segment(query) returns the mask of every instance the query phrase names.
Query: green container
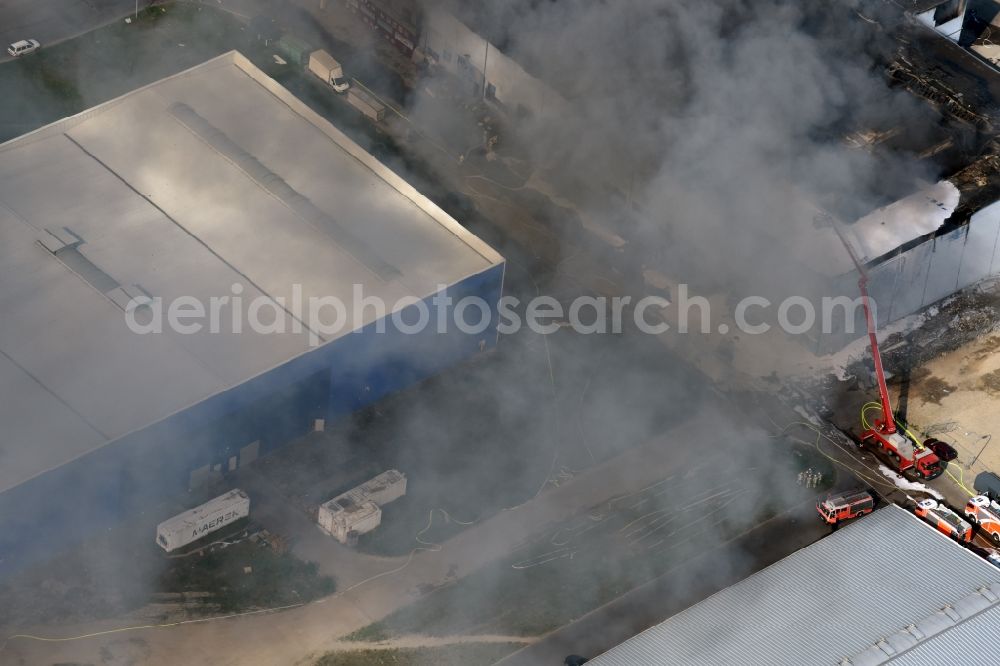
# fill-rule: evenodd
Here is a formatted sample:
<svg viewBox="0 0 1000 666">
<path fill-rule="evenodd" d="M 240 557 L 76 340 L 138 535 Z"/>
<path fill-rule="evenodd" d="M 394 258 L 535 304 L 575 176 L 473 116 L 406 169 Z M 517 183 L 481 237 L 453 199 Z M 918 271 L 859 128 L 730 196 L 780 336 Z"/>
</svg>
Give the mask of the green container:
<svg viewBox="0 0 1000 666">
<path fill-rule="evenodd" d="M 316 49 L 303 40 L 290 35 L 284 35 L 276 42 L 276 48 L 279 52 L 288 62 L 303 66 L 307 65 L 309 54 Z"/>
</svg>

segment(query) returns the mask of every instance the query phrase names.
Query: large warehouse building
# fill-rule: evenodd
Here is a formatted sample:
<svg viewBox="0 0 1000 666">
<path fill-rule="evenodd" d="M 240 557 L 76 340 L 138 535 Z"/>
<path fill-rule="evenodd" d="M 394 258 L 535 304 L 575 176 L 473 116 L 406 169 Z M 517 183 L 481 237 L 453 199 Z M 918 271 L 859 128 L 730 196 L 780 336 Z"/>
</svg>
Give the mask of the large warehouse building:
<svg viewBox="0 0 1000 666">
<path fill-rule="evenodd" d="M 233 52 L 0 146 L 0 546 L 0 576 L 15 569 L 26 554 L 58 540 L 75 539 L 119 518 L 128 506 L 188 487 L 204 475 L 236 469 L 314 427 L 318 419 L 336 418 L 497 344 L 495 320 L 483 328 L 481 310 L 467 308 L 472 326 L 418 327 L 421 309 L 443 292 L 456 302 L 466 296 L 480 297 L 494 313 L 502 290 L 504 259 L 240 55 Z M 220 305 L 214 331 L 208 312 L 201 328 L 168 325 L 169 306 L 188 314 L 213 307 L 213 296 Z M 308 315 L 314 299 L 336 299 L 346 306 L 346 325 L 335 331 L 336 307 L 318 306 L 316 318 Z M 158 312 L 163 312 L 162 332 L 154 332 Z M 151 300 L 132 311 L 133 298 Z M 143 326 L 128 326 L 127 311 Z M 407 327 L 393 325 L 393 312 Z"/>
<path fill-rule="evenodd" d="M 938 666 L 942 664 L 995 664 L 1000 637 L 1000 570 L 897 506 L 889 505 L 689 608 L 590 661 L 593 666 L 633 666 L 641 664 L 701 665 L 764 664 L 772 665 L 837 664 L 844 666 Z"/>
</svg>

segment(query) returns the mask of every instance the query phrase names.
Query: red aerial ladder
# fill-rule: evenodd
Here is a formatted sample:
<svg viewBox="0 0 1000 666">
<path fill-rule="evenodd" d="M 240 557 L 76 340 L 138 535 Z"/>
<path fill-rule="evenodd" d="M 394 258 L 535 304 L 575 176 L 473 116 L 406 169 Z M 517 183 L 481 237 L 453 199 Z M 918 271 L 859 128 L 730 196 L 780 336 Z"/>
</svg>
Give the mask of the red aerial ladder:
<svg viewBox="0 0 1000 666">
<path fill-rule="evenodd" d="M 833 222 L 833 227 L 843 243 L 859 273 L 858 285 L 860 289 L 879 392 L 881 416 L 861 434 L 861 445 L 870 445 L 879 453 L 883 453 L 892 467 L 900 473 L 914 472 L 924 479 L 932 479 L 942 474 L 944 467 L 936 454 L 898 431 L 891 405 L 876 334 L 876 324 L 871 310 L 867 288 L 868 274 L 851 245 L 837 224 Z"/>
</svg>

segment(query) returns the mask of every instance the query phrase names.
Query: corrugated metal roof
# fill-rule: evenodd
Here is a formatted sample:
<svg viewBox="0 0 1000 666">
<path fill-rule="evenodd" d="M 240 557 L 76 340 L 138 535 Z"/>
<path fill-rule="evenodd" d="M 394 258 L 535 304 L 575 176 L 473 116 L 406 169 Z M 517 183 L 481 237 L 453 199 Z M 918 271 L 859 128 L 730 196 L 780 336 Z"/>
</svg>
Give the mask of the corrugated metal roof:
<svg viewBox="0 0 1000 666">
<path fill-rule="evenodd" d="M 1000 584 L 999 570 L 893 504 L 878 511 L 722 591 L 590 661 L 597 666 L 634 666 L 638 664 L 700 665 L 766 664 L 771 665 L 838 664 L 913 624 L 921 622 L 947 606 L 960 603 L 984 587 Z M 929 655 L 950 654 L 965 655 L 969 640 L 956 631 L 973 632 L 985 619 L 958 624 L 927 639 L 926 650 Z M 897 661 L 901 663 L 929 666 L 959 661 Z M 920 653 L 916 647 L 906 654 L 917 660 Z"/>
<path fill-rule="evenodd" d="M 1000 664 L 1000 606 L 995 605 L 987 610 L 963 622 L 952 629 L 942 639 L 923 642 L 910 650 L 895 657 L 886 663 L 892 666 L 938 666 L 946 664 Z"/>
<path fill-rule="evenodd" d="M 0 424 L 0 491 L 269 370 L 309 350 L 309 331 L 292 326 L 294 302 L 309 303 L 310 297 L 335 297 L 347 306 L 348 325 L 331 340 L 376 318 L 372 306 L 354 313 L 355 284 L 390 308 L 404 298 L 421 298 L 503 262 L 502 257 L 239 54 L 232 52 L 0 146 L 0 396 Z M 128 294 L 145 293 L 169 303 L 180 296 L 201 302 L 240 291 L 244 322 L 251 299 L 262 297 L 271 304 L 260 319 L 282 324 L 285 333 L 256 334 L 244 326 L 242 333 L 137 335 L 127 328 L 122 307 Z"/>
</svg>

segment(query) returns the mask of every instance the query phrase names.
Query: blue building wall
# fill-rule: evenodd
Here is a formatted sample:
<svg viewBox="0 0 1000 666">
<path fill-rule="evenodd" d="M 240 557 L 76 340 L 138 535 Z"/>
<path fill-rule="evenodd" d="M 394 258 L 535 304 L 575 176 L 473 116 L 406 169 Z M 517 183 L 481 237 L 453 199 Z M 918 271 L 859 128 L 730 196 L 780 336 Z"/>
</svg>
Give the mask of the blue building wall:
<svg viewBox="0 0 1000 666">
<path fill-rule="evenodd" d="M 443 334 L 436 329 L 433 296 L 423 301 L 431 314 L 431 325 L 417 334 L 404 334 L 387 320 L 381 333 L 376 322 L 306 353 L 236 387 L 216 395 L 140 431 L 125 436 L 89 454 L 46 473 L 0 495 L 0 580 L 35 560 L 108 527 L 137 510 L 187 489 L 191 471 L 210 464 L 223 465 L 250 442 L 259 441 L 261 456 L 310 431 L 316 418 L 336 419 L 431 376 L 468 357 L 496 347 L 497 308 L 505 269 L 502 263 L 450 287 L 444 292 L 456 302 L 467 295 L 481 298 L 491 307 L 491 325 L 480 334 L 462 333 L 449 315 L 449 325 Z M 419 306 L 412 305 L 402 311 L 403 322 L 416 322 Z M 479 318 L 478 310 L 470 308 L 470 321 Z M 153 540 L 155 527 L 150 518 L 149 535 Z"/>
</svg>

